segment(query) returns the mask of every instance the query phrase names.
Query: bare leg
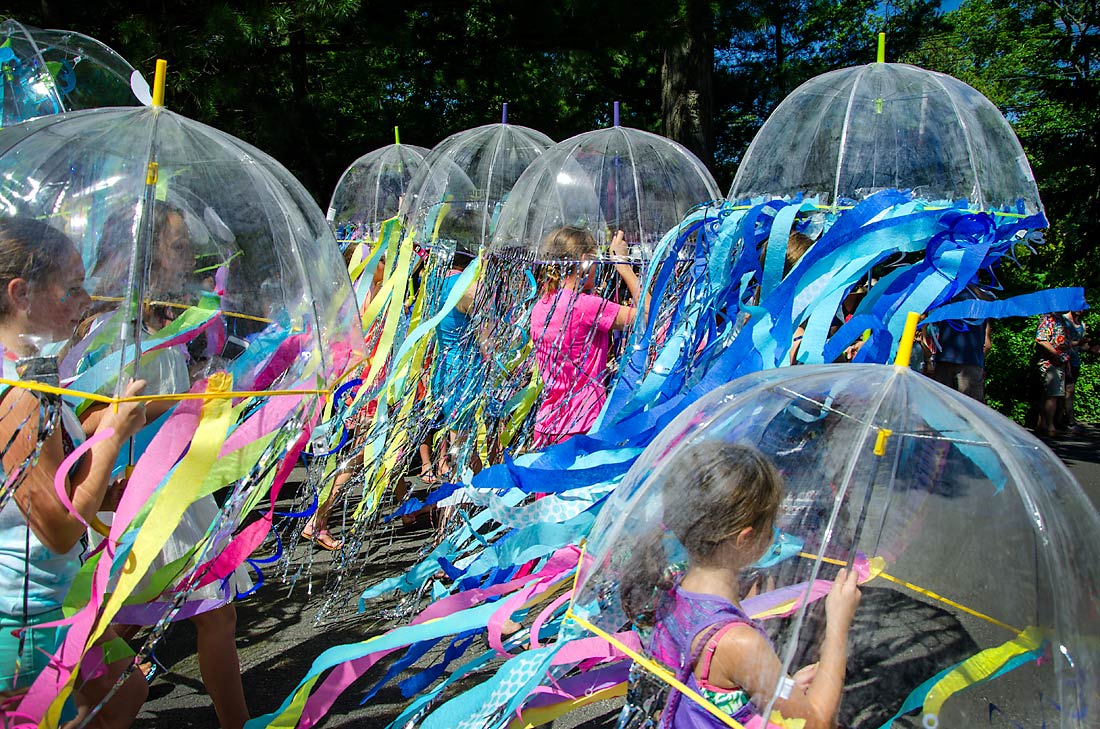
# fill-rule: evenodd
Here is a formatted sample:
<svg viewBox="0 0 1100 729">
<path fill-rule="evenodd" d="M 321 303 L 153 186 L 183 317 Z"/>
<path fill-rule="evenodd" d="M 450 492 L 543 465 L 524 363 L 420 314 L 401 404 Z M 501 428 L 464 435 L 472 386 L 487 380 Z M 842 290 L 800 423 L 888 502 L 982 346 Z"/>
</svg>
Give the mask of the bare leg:
<svg viewBox="0 0 1100 729">
<path fill-rule="evenodd" d="M 455 431 L 448 431 L 440 440 L 440 454 L 439 459 L 436 465 L 436 472 L 441 481 L 449 481 L 454 479 L 457 475 L 452 473 L 451 456 L 451 448 L 456 446 Z"/>
<path fill-rule="evenodd" d="M 336 475 L 332 488 L 327 498 L 319 504 L 315 513 L 309 518 L 302 531 L 303 538 L 315 541 L 326 549 L 334 550 L 342 547 L 342 542 L 334 538 L 328 530 L 328 523 L 331 510 L 336 500 L 351 476 L 350 465 L 348 470 L 342 471 Z"/>
<path fill-rule="evenodd" d="M 423 482 L 430 485 L 437 482 L 436 474 L 432 470 L 432 462 L 430 442 L 430 435 L 429 439 L 419 445 L 420 469 L 420 477 Z"/>
<path fill-rule="evenodd" d="M 1066 383 L 1063 411 L 1064 425 L 1066 429 L 1072 428 L 1076 425 L 1076 421 L 1074 409 L 1074 400 L 1075 384 Z"/>
<path fill-rule="evenodd" d="M 1051 436 L 1055 435 L 1055 428 L 1054 424 L 1059 404 L 1060 397 L 1044 397 L 1039 420 L 1039 430 L 1042 435 Z"/>
<path fill-rule="evenodd" d="M 148 687 L 140 671 L 134 670 L 109 700 L 85 726 L 95 729 L 124 729 L 131 726 L 148 694 Z M 66 724 L 66 728 L 79 726 L 92 710 L 108 693 L 132 661 L 132 657 L 107 664 L 100 676 L 87 680 L 79 679 L 72 696 L 77 709 L 77 718 Z M 114 639 L 118 636 L 112 628 L 108 628 L 98 643 L 102 644 Z M 89 674 L 99 666 L 88 666 Z"/>
<path fill-rule="evenodd" d="M 197 629 L 198 659 L 203 683 L 212 701 L 222 729 L 241 729 L 249 718 L 241 677 L 239 658 L 235 642 L 236 614 L 234 605 L 230 603 L 190 618 Z"/>
</svg>

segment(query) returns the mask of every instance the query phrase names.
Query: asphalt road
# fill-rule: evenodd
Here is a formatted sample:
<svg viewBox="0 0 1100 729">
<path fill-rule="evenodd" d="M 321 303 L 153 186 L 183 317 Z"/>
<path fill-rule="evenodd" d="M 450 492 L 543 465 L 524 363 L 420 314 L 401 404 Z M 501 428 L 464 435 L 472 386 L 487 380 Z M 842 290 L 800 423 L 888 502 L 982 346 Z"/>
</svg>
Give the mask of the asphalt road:
<svg viewBox="0 0 1100 729">
<path fill-rule="evenodd" d="M 281 580 L 273 573 L 256 595 L 238 602 L 238 641 L 244 684 L 252 715 L 273 711 L 303 676 L 313 660 L 327 647 L 362 640 L 402 622 L 391 613 L 398 605 L 395 597 L 373 601 L 367 613 L 356 613 L 353 606 L 335 612 L 319 625 L 315 622 L 326 576 L 331 570 L 333 554 L 299 544 L 293 556 L 296 562 L 307 561 L 312 554 L 312 570 L 303 570 L 296 580 Z M 165 667 L 150 687 L 150 696 L 135 726 L 173 729 L 218 727 L 216 717 L 203 689 L 194 652 L 195 631 L 186 621 L 173 627 L 157 651 L 157 658 Z M 339 699 L 321 725 L 327 729 L 339 727 L 385 727 L 407 702 L 391 683 L 367 704 L 360 707 L 358 699 L 385 671 L 385 662 L 373 669 Z M 1078 436 L 1048 442 L 1054 452 L 1065 462 L 1093 502 L 1100 507 L 1100 428 L 1088 427 Z M 424 517 L 416 526 L 395 528 L 391 542 L 380 548 L 370 561 L 372 574 L 363 574 L 362 585 L 400 572 L 417 559 L 417 554 L 431 536 L 430 526 Z M 606 704 L 582 709 L 555 723 L 555 729 L 614 726 L 617 706 Z M 436 658 L 432 653 L 417 666 L 426 666 Z M 483 680 L 488 674 L 473 675 L 469 681 Z"/>
</svg>

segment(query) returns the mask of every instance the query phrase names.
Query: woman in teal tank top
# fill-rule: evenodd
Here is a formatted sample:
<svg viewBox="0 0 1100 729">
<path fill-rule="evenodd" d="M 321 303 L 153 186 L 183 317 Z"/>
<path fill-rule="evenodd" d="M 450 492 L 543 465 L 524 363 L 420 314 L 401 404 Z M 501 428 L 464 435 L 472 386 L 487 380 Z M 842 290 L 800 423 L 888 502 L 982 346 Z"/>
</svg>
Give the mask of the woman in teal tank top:
<svg viewBox="0 0 1100 729">
<path fill-rule="evenodd" d="M 18 697 L 49 664 L 43 650 L 52 654 L 63 636 L 64 628 L 34 628 L 61 619 L 61 604 L 77 570 L 87 523 L 118 495 L 111 490 L 111 471 L 121 446 L 145 424 L 144 407 L 138 403 L 121 403 L 117 408 L 105 408 L 82 428 L 72 412 L 21 386 L 6 386 L 0 394 L 0 438 L 4 483 L 0 496 L 0 693 L 6 710 L 18 704 Z M 50 345 L 68 341 L 92 300 L 84 289 L 84 267 L 78 251 L 66 236 L 36 219 L 0 217 L 0 342 L 5 380 L 30 378 L 36 365 L 50 361 L 41 354 Z M 130 661 L 123 659 L 102 666 L 82 665 L 74 688 L 75 724 L 80 722 L 114 685 Z M 91 726 L 126 727 L 131 724 L 148 692 L 142 677 L 136 671 L 99 711 Z M 64 482 L 76 517 L 60 500 L 53 484 L 61 462 L 83 437 L 85 428 L 112 433 L 92 446 L 68 474 Z M 139 395 L 145 383 L 138 381 L 129 384 L 125 395 Z M 100 642 L 116 639 L 109 628 Z M 62 421 L 51 426 L 50 417 Z"/>
</svg>

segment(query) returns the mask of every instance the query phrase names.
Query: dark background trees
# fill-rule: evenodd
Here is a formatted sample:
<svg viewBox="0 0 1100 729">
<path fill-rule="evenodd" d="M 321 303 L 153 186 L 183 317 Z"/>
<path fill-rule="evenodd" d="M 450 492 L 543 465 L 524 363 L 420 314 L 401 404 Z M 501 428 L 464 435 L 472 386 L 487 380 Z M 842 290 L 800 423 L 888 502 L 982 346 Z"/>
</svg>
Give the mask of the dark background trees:
<svg viewBox="0 0 1100 729">
<path fill-rule="evenodd" d="M 169 60 L 169 107 L 243 138 L 274 156 L 302 180 L 324 209 L 343 170 L 360 155 L 391 142 L 397 124 L 403 141 L 430 147 L 452 132 L 499 120 L 502 103 L 509 102 L 510 121 L 538 128 L 557 140 L 611 123 L 613 101 L 622 101 L 622 123 L 664 134 L 685 144 L 710 166 L 723 190 L 729 187 L 739 158 L 772 109 L 800 83 L 827 70 L 874 61 L 876 32 L 888 32 L 888 58 L 946 72 L 971 84 L 997 104 L 1016 128 L 1034 169 L 1051 224 L 1044 247 L 1001 272 L 1008 292 L 1058 285 L 1085 285 L 1090 293 L 1100 278 L 1098 239 L 1100 94 L 1097 83 L 1100 7 L 1092 0 L 967 0 L 945 13 L 937 0 L 725 0 L 560 0 L 554 4 L 508 0 L 285 0 L 230 2 L 222 0 L 5 0 L 0 13 L 34 26 L 75 29 L 101 39 L 150 77 L 157 56 Z M 1017 323 L 1011 332 L 1026 349 L 1027 325 Z"/>
</svg>

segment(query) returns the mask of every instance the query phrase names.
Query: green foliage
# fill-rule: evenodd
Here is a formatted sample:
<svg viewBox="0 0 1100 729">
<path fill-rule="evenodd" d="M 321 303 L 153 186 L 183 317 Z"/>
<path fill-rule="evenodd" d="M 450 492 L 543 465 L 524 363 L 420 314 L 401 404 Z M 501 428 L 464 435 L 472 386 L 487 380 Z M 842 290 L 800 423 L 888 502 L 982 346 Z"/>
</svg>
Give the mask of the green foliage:
<svg viewBox="0 0 1100 729">
<path fill-rule="evenodd" d="M 1033 168 L 1051 227 L 1047 234 L 1047 245 L 1023 261 L 1024 273 L 1016 279 L 1041 286 L 1083 285 L 1091 292 L 1100 281 L 1100 254 L 1097 250 L 1100 194 L 1100 138 L 1100 88 L 1095 71 L 1100 65 L 1100 6 L 1086 0 L 1051 3 L 1040 0 L 969 0 L 944 17 L 942 30 L 925 36 L 918 47 L 906 54 L 904 60 L 952 75 L 974 86 L 998 106 L 1014 126 Z"/>
<path fill-rule="evenodd" d="M 991 331 L 992 347 L 986 358 L 986 380 L 985 384 L 986 404 L 1022 425 L 1033 425 L 1039 390 L 1039 380 L 1037 367 L 1034 363 L 1035 335 L 1038 317 L 1018 318 L 994 322 Z"/>
<path fill-rule="evenodd" d="M 995 322 L 991 333 L 992 348 L 986 360 L 986 402 L 990 406 L 1024 426 L 1034 426 L 1037 414 L 1037 407 L 1042 394 L 1038 367 L 1035 361 L 1035 334 L 1039 317 L 1011 319 Z M 1100 356 L 1087 352 L 1082 354 L 1082 366 L 1079 378 L 1075 386 L 1075 413 L 1079 422 L 1100 423 Z M 1085 317 L 1086 329 L 1090 338 L 1096 337 L 1095 332 L 1100 332 L 1100 312 L 1089 311 Z"/>
<path fill-rule="evenodd" d="M 991 99 L 1014 125 L 1034 169 L 1051 226 L 1044 245 L 997 272 L 1006 296 L 1054 286 L 1081 285 L 1091 294 L 1100 279 L 1100 93 L 1100 6 L 1090 0 L 966 0 L 954 11 L 941 15 L 938 1 L 728 0 L 564 0 L 556 4 L 498 0 L 379 2 L 372 0 L 196 0 L 183 4 L 144 0 L 11 0 L 0 13 L 40 27 L 73 28 L 107 42 L 149 77 L 157 57 L 169 59 L 168 106 L 246 140 L 277 158 L 299 177 L 324 209 L 340 174 L 360 155 L 391 142 L 397 124 L 403 141 L 430 147 L 453 132 L 498 120 L 502 102 L 509 102 L 510 121 L 538 128 L 558 140 L 611 123 L 612 101 L 623 102 L 623 124 L 664 133 L 669 89 L 662 81 L 669 57 L 685 69 L 699 57 L 676 52 L 701 16 L 714 52 L 713 78 L 692 79 L 695 89 L 712 96 L 713 124 L 702 136 L 721 188 L 728 188 L 741 155 L 769 114 L 790 91 L 818 73 L 874 60 L 877 31 L 888 32 L 887 59 L 914 63 L 961 78 Z M 996 325 L 989 371 L 990 402 L 1022 422 L 1029 408 L 1033 322 L 1014 320 Z M 1089 360 L 1080 385 L 1079 409 L 1097 418 L 1097 363 Z M 700 131 L 684 128 L 679 141 Z"/>
</svg>

